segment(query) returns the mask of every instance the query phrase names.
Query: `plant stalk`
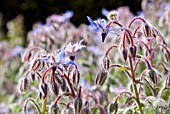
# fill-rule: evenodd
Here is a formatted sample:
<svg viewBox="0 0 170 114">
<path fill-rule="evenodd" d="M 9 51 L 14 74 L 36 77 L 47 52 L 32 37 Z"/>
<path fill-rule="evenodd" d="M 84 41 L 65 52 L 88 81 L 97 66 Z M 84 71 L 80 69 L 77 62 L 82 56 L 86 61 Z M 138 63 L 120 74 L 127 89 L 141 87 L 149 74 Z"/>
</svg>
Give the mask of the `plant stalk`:
<svg viewBox="0 0 170 114">
<path fill-rule="evenodd" d="M 134 73 L 135 73 L 133 69 L 133 66 L 132 59 L 129 55 L 128 59 L 129 58 L 130 69 L 131 73 L 131 80 L 132 78 L 133 87 L 135 95 L 136 102 L 138 106 L 140 113 L 141 114 L 143 114 L 143 112 L 142 108 L 140 104 L 139 94 L 137 90 L 136 82 Z"/>
</svg>

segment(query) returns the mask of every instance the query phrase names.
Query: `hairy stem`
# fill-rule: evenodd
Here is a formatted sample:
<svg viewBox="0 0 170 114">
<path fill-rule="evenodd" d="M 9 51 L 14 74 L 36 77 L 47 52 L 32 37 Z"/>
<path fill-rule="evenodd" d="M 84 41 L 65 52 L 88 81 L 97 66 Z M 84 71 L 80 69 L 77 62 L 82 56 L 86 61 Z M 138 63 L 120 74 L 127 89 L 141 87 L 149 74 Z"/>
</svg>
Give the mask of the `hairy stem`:
<svg viewBox="0 0 170 114">
<path fill-rule="evenodd" d="M 140 113 L 141 114 L 143 114 L 143 111 L 141 106 L 140 103 L 139 95 L 136 84 L 135 75 L 134 76 L 135 73 L 133 67 L 132 59 L 129 55 L 128 59 L 129 57 L 129 62 L 130 66 L 131 76 L 132 77 L 131 80 L 132 78 L 133 87 L 135 95 L 136 102 L 138 106 Z"/>
<path fill-rule="evenodd" d="M 46 110 L 46 108 L 47 98 L 43 99 L 42 111 L 41 114 L 45 114 Z"/>
</svg>

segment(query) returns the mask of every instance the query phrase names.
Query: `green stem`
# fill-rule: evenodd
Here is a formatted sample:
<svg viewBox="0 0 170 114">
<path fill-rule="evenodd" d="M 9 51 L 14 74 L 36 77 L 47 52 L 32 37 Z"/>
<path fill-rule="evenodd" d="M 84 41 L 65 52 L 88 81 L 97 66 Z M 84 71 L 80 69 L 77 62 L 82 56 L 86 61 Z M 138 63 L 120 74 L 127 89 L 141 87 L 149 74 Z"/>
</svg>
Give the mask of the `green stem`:
<svg viewBox="0 0 170 114">
<path fill-rule="evenodd" d="M 139 94 L 137 90 L 136 82 L 134 73 L 136 72 L 133 70 L 133 66 L 132 59 L 129 55 L 128 59 L 129 57 L 129 61 L 131 73 L 131 77 L 133 85 L 133 87 L 135 95 L 136 102 L 138 106 L 140 113 L 141 114 L 143 114 L 143 112 L 142 108 L 140 104 Z"/>
<path fill-rule="evenodd" d="M 46 97 L 43 101 L 42 110 L 41 114 L 45 114 L 46 110 L 46 107 L 47 99 Z"/>
<path fill-rule="evenodd" d="M 34 99 L 30 98 L 26 100 L 24 106 L 24 111 L 26 111 L 26 106 L 29 101 L 31 101 L 34 105 L 38 113 L 38 114 L 42 114 L 41 113 L 40 109 L 38 105 L 35 101 Z"/>
<path fill-rule="evenodd" d="M 164 85 L 159 92 L 158 97 L 158 98 L 162 98 L 161 97 L 165 89 Z"/>
</svg>

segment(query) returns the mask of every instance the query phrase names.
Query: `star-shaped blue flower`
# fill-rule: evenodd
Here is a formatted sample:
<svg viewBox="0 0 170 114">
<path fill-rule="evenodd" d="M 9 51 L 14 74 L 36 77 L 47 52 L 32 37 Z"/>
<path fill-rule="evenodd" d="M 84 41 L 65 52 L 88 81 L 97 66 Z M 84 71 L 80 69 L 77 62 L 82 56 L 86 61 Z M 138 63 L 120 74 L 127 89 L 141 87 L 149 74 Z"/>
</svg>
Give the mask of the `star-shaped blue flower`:
<svg viewBox="0 0 170 114">
<path fill-rule="evenodd" d="M 77 65 L 74 63 L 75 62 L 71 60 L 67 58 L 66 59 L 66 55 L 64 49 L 63 49 L 59 50 L 59 52 L 57 54 L 53 55 L 48 55 L 47 57 L 39 59 L 42 61 L 45 61 L 54 65 L 54 66 L 58 66 L 61 67 L 59 66 L 63 64 L 67 65 L 71 64 L 72 65 Z"/>
<path fill-rule="evenodd" d="M 94 21 L 88 16 L 87 17 L 87 18 L 90 23 L 90 24 L 93 28 L 95 32 L 99 32 L 100 30 L 102 38 L 102 42 L 104 42 L 106 37 L 109 32 L 110 32 L 116 35 L 117 36 L 119 36 L 119 34 L 118 34 L 113 30 L 115 29 L 117 29 L 112 26 L 111 25 L 112 22 L 111 21 L 107 22 L 105 19 L 101 19 L 100 22 Z"/>
</svg>

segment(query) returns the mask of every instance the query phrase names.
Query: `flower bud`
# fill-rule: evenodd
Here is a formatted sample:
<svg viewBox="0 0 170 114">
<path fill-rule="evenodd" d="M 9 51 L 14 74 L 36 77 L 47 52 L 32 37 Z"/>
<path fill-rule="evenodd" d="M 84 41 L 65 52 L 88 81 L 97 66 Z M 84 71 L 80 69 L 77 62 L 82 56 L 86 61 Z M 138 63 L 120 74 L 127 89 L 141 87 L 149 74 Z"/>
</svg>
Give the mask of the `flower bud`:
<svg viewBox="0 0 170 114">
<path fill-rule="evenodd" d="M 129 49 L 130 55 L 131 55 L 134 60 L 136 56 L 136 51 L 137 49 L 135 45 L 131 46 Z"/>
<path fill-rule="evenodd" d="M 153 84 L 157 84 L 158 82 L 158 78 L 156 73 L 153 69 L 149 69 L 148 72 L 149 79 L 152 83 Z"/>
<path fill-rule="evenodd" d="M 72 81 L 73 79 L 73 84 L 79 85 L 78 84 L 80 80 L 80 72 L 78 70 L 74 70 L 73 72 Z"/>
<path fill-rule="evenodd" d="M 86 101 L 83 107 L 80 112 L 80 114 L 91 114 L 91 110 L 89 109 L 89 105 L 88 101 Z"/>
<path fill-rule="evenodd" d="M 91 112 L 89 108 L 90 107 L 86 107 L 86 106 L 82 108 L 80 114 L 91 114 Z"/>
<path fill-rule="evenodd" d="M 80 97 L 76 97 L 74 103 L 74 108 L 75 114 L 79 114 L 82 106 L 82 99 Z"/>
<path fill-rule="evenodd" d="M 144 36 L 148 38 L 148 37 L 152 37 L 152 27 L 148 25 L 150 24 L 145 23 L 142 28 Z"/>
<path fill-rule="evenodd" d="M 65 79 L 63 78 L 62 77 L 62 81 L 61 90 L 64 92 L 66 92 L 67 88 L 67 83 Z"/>
<path fill-rule="evenodd" d="M 107 78 L 107 72 L 101 70 L 97 75 L 96 78 L 96 84 L 103 85 L 105 81 Z"/>
<path fill-rule="evenodd" d="M 170 89 L 170 75 L 166 78 L 165 82 L 166 80 L 165 84 L 165 87 L 169 89 Z"/>
<path fill-rule="evenodd" d="M 155 109 L 157 113 L 162 114 L 166 114 L 167 109 L 169 108 L 167 104 L 164 100 L 160 99 L 157 99 L 153 104 L 153 108 Z"/>
<path fill-rule="evenodd" d="M 108 110 L 110 114 L 112 113 L 116 114 L 118 110 L 118 104 L 116 100 L 115 102 L 111 102 L 108 106 Z"/>
<path fill-rule="evenodd" d="M 100 65 L 102 70 L 105 71 L 109 70 L 110 64 L 110 58 L 107 56 L 103 56 L 101 59 Z"/>
<path fill-rule="evenodd" d="M 32 81 L 35 81 L 35 73 L 33 72 L 31 72 L 31 77 Z"/>
<path fill-rule="evenodd" d="M 59 92 L 59 88 L 58 84 L 54 81 L 53 80 L 50 84 L 51 87 L 50 88 L 53 93 L 57 96 L 58 96 Z"/>
<path fill-rule="evenodd" d="M 25 77 L 21 79 L 20 78 L 19 87 L 21 92 L 26 92 L 28 88 L 29 82 L 27 78 Z"/>
<path fill-rule="evenodd" d="M 31 51 L 29 51 L 25 53 L 23 57 L 23 61 L 26 62 L 24 61 L 29 61 L 31 57 L 32 54 Z"/>
<path fill-rule="evenodd" d="M 32 68 L 30 68 L 34 71 L 39 67 L 41 63 L 39 59 L 37 59 L 37 61 L 36 59 L 32 65 Z"/>
<path fill-rule="evenodd" d="M 40 90 L 43 97 L 43 100 L 47 95 L 47 84 L 45 82 L 40 85 Z"/>
<path fill-rule="evenodd" d="M 57 106 L 52 105 L 49 111 L 49 114 L 60 114 L 60 110 L 58 106 L 56 105 Z"/>
<path fill-rule="evenodd" d="M 128 54 L 128 52 L 126 48 L 123 48 L 122 53 L 121 51 L 122 55 L 122 56 L 125 62 L 126 62 Z"/>
<path fill-rule="evenodd" d="M 165 53 L 165 57 L 166 61 L 170 61 L 170 51 L 168 49 Z"/>
</svg>

